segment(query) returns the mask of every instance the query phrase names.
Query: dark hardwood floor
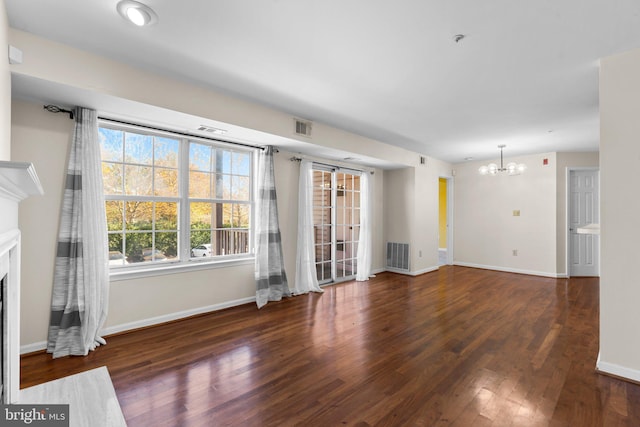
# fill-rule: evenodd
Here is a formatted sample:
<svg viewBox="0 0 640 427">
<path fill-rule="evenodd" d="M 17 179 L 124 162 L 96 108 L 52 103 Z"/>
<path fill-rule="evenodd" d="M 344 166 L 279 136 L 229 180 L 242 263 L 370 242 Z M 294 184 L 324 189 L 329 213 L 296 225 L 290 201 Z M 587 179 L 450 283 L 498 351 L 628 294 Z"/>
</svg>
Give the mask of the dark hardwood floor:
<svg viewBox="0 0 640 427">
<path fill-rule="evenodd" d="M 86 356 L 53 360 L 46 354 L 28 355 L 22 359 L 22 388 L 103 365 L 108 367 L 128 426 L 341 426 L 640 426 L 640 386 L 598 374 L 594 371 L 598 350 L 598 278 L 560 280 L 450 266 L 413 278 L 384 272 L 368 282 L 350 282 L 327 287 L 324 293 L 299 296 L 270 304 L 259 310 L 251 304 L 108 338 L 109 343 Z"/>
</svg>

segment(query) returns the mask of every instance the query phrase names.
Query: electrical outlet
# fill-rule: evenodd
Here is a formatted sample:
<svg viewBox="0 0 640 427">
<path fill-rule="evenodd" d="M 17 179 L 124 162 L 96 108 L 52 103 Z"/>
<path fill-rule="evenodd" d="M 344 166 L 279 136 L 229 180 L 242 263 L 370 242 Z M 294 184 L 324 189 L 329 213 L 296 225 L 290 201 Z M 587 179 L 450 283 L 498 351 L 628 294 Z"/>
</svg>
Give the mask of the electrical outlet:
<svg viewBox="0 0 640 427">
<path fill-rule="evenodd" d="M 512 252 L 513 256 L 518 256 L 518 250 L 516 249 L 515 248 Z"/>
</svg>

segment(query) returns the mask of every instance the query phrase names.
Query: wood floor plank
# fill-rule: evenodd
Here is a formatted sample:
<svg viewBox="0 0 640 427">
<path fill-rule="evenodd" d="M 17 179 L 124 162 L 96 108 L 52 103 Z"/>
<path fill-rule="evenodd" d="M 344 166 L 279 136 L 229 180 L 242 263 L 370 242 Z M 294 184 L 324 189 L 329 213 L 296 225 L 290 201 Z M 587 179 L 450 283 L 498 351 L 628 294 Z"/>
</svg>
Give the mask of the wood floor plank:
<svg viewBox="0 0 640 427">
<path fill-rule="evenodd" d="M 349 282 L 326 287 L 324 293 L 288 298 L 258 310 L 250 304 L 106 338 L 109 343 L 86 356 L 52 360 L 48 354 L 35 354 L 22 357 L 22 388 L 101 366 L 107 365 L 128 426 L 396 426 L 640 426 L 640 386 L 594 373 L 598 349 L 599 284 L 597 278 L 553 279 L 460 267 L 446 266 L 437 271 L 416 277 L 384 273 L 367 282 Z"/>
</svg>

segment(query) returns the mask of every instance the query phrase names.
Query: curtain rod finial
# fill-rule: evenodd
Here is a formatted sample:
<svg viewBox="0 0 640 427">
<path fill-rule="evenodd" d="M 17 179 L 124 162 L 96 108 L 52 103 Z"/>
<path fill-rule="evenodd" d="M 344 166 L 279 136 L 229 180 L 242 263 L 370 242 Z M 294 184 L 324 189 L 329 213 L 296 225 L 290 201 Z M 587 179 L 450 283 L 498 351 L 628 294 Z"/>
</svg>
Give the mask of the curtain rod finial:
<svg viewBox="0 0 640 427">
<path fill-rule="evenodd" d="M 49 112 L 54 113 L 68 113 L 70 117 L 70 119 L 74 119 L 74 112 L 71 110 L 64 109 L 58 106 L 50 104 L 46 105 L 42 107 Z"/>
</svg>

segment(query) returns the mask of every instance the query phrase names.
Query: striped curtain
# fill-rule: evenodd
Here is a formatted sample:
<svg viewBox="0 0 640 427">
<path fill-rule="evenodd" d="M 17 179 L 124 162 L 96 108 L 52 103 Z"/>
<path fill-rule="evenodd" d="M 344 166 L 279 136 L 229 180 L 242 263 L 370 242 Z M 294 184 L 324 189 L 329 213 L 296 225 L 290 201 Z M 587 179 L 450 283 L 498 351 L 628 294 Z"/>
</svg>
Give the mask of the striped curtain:
<svg viewBox="0 0 640 427">
<path fill-rule="evenodd" d="M 284 266 L 281 237 L 278 220 L 277 201 L 273 165 L 273 147 L 268 146 L 259 154 L 258 175 L 258 196 L 256 206 L 256 228 L 255 232 L 256 236 L 255 278 L 256 282 L 256 302 L 259 309 L 269 301 L 280 301 L 282 297 L 291 295 Z"/>
<path fill-rule="evenodd" d="M 106 221 L 97 120 L 97 115 L 95 111 L 77 107 L 75 111 L 75 125 L 68 163 L 60 220 L 54 276 L 47 350 L 55 358 L 70 355 L 85 355 L 106 341 L 98 334 L 106 318 L 109 280 L 108 273 L 107 238 Z"/>
</svg>

